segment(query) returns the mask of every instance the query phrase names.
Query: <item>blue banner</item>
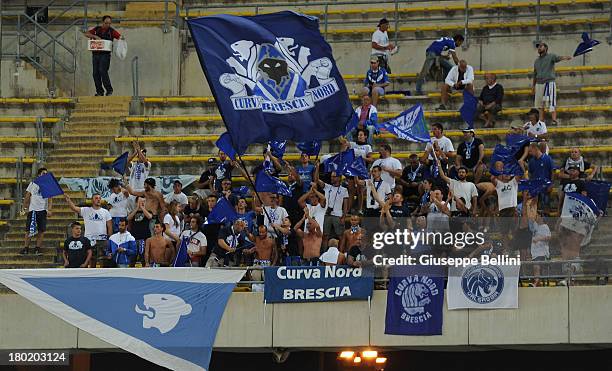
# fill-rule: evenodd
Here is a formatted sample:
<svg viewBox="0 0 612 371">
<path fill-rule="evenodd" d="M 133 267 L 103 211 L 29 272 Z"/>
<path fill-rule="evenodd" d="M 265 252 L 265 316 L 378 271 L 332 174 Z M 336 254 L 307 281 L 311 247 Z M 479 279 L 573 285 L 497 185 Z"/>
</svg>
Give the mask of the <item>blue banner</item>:
<svg viewBox="0 0 612 371">
<path fill-rule="evenodd" d="M 345 266 L 305 267 L 286 267 L 265 267 L 265 282 L 264 299 L 269 303 L 288 303 L 334 301 L 349 300 L 365 300 L 372 296 L 374 282 L 372 273 L 364 269 Z"/>
<path fill-rule="evenodd" d="M 398 137 L 398 138 L 415 142 L 430 142 L 429 127 L 424 118 L 423 109 L 421 104 L 418 104 L 403 112 L 395 118 L 387 122 L 376 124 L 375 127 L 379 130 L 384 129 Z"/>
<path fill-rule="evenodd" d="M 218 15 L 193 19 L 187 21 L 201 64 L 235 148 L 239 154 L 243 154 L 250 143 L 266 143 L 271 140 L 290 140 L 297 142 L 316 140 L 327 140 L 343 135 L 354 114 L 344 82 L 332 56 L 332 49 L 321 35 L 317 18 L 303 15 L 289 11 L 246 17 L 227 15 Z"/>
<path fill-rule="evenodd" d="M 387 303 L 385 325 L 385 334 L 398 335 L 442 335 L 444 291 L 444 272 L 441 266 L 416 266 L 394 266 L 391 271 L 387 297 Z"/>
<path fill-rule="evenodd" d="M 478 99 L 471 93 L 467 89 L 463 89 L 463 99 L 464 101 L 462 106 L 459 111 L 462 118 L 467 125 L 468 128 L 473 129 L 474 125 L 474 120 L 476 116 L 477 110 Z"/>
<path fill-rule="evenodd" d="M 208 369 L 215 337 L 228 300 L 237 281 L 241 279 L 245 271 L 226 271 L 195 268 L 151 269 L 118 268 L 114 269 L 28 269 L 0 270 L 0 282 L 33 303 L 70 324 L 99 338 L 149 361 L 173 370 L 204 371 Z"/>
</svg>

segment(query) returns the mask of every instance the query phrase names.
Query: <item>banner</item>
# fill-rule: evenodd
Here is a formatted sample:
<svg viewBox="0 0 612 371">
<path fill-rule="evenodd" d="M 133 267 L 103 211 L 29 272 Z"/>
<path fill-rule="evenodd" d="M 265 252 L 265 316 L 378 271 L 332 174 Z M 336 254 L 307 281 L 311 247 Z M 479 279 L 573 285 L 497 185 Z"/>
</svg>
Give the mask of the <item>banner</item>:
<svg viewBox="0 0 612 371">
<path fill-rule="evenodd" d="M 111 191 L 108 186 L 108 182 L 114 177 L 77 178 L 69 178 L 63 177 L 59 180 L 59 184 L 66 184 L 71 191 L 85 191 L 87 198 L 90 198 L 97 193 L 101 195 L 103 199 L 110 197 Z M 176 179 L 182 182 L 183 189 L 187 187 L 197 180 L 200 176 L 190 175 L 170 175 L 168 176 L 156 176 L 152 177 L 156 182 L 156 189 L 165 195 L 173 192 L 173 184 Z"/>
<path fill-rule="evenodd" d="M 388 289 L 385 325 L 385 334 L 396 335 L 442 335 L 444 291 L 444 271 L 442 266 L 416 266 L 393 266 L 390 273 L 390 280 Z"/>
<path fill-rule="evenodd" d="M 448 310 L 459 309 L 487 309 L 510 308 L 518 308 L 518 281 L 520 265 L 473 265 L 464 267 L 449 267 L 447 293 Z"/>
<path fill-rule="evenodd" d="M 374 125 L 379 130 L 384 129 L 398 137 L 400 139 L 408 140 L 414 142 L 430 142 L 429 128 L 424 118 L 423 109 L 421 104 L 418 104 L 403 112 L 395 118 L 387 122 Z"/>
<path fill-rule="evenodd" d="M 266 267 L 264 271 L 265 275 L 265 281 L 264 300 L 269 303 L 288 303 L 334 301 L 351 300 L 367 300 L 372 294 L 374 283 L 373 275 L 367 270 L 345 266 L 301 267 L 286 267 Z"/>
<path fill-rule="evenodd" d="M 159 365 L 175 370 L 207 370 L 209 364 L 216 333 L 228 300 L 236 284 L 246 272 L 242 270 L 211 270 L 199 268 L 147 269 L 84 269 L 78 269 L 22 269 L 0 270 L 0 282 L 28 300 L 70 324 L 107 342 Z"/>
<path fill-rule="evenodd" d="M 331 139 L 342 135 L 354 114 L 344 82 L 334 60 L 331 47 L 321 35 L 317 18 L 288 11 L 245 17 L 222 14 L 191 19 L 187 22 L 202 67 L 235 149 L 241 155 L 251 143 L 266 143 L 271 140 L 291 140 L 295 142 Z"/>
<path fill-rule="evenodd" d="M 581 194 L 577 193 L 565 193 L 560 225 L 565 228 L 584 236 L 581 246 L 584 246 L 590 242 L 591 236 L 594 228 L 597 223 L 597 219 L 600 214 L 600 211 L 592 199 Z"/>
</svg>

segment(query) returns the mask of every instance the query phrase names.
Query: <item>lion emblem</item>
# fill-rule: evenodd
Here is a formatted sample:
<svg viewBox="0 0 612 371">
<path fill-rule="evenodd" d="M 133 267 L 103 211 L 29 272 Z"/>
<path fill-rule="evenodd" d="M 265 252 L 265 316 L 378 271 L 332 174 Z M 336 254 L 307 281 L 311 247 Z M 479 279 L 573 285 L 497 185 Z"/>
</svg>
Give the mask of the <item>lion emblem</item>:
<svg viewBox="0 0 612 371">
<path fill-rule="evenodd" d="M 410 315 L 421 314 L 425 312 L 424 306 L 431 302 L 429 289 L 425 285 L 421 283 L 414 283 L 404 290 L 402 297 L 402 304 L 406 312 Z"/>
<path fill-rule="evenodd" d="M 143 320 L 143 328 L 147 329 L 152 328 L 157 328 L 161 334 L 165 334 L 175 328 L 182 316 L 190 315 L 192 309 L 191 305 L 186 303 L 183 299 L 177 296 L 169 294 L 148 294 L 143 296 L 144 310 L 135 304 L 135 309 L 136 313 L 144 315 Z"/>
</svg>

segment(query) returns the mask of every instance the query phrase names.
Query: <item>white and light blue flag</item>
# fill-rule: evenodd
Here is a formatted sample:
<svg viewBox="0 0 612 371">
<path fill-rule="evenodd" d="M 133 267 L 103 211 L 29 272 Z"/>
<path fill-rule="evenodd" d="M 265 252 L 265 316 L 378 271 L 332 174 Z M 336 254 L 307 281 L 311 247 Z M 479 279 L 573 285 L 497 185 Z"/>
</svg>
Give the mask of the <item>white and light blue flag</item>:
<svg viewBox="0 0 612 371">
<path fill-rule="evenodd" d="M 590 242 L 591 236 L 594 228 L 597 223 L 598 216 L 600 215 L 600 210 L 592 199 L 579 193 L 565 193 L 560 225 L 565 228 L 584 236 L 581 246 L 584 246 Z"/>
<path fill-rule="evenodd" d="M 0 282 L 28 300 L 70 324 L 107 342 L 159 365 L 175 370 L 208 370 L 215 337 L 228 300 L 233 289 L 245 272 L 241 270 L 211 270 L 199 268 L 135 269 L 24 269 L 0 270 Z"/>
<path fill-rule="evenodd" d="M 465 267 L 449 267 L 448 275 L 447 296 L 448 309 L 488 309 L 511 308 L 518 308 L 518 281 L 520 265 L 469 265 Z"/>
</svg>

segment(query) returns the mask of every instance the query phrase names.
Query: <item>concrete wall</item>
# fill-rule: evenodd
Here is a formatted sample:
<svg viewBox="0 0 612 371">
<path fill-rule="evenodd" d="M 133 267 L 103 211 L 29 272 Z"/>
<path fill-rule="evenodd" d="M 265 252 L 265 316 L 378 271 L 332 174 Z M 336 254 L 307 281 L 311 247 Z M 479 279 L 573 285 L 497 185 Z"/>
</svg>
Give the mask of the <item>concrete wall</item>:
<svg viewBox="0 0 612 371">
<path fill-rule="evenodd" d="M 488 346 L 576 344 L 612 344 L 612 313 L 609 309 L 612 302 L 612 286 L 598 287 L 519 288 L 520 308 L 515 310 L 461 310 L 447 311 L 445 302 L 443 332 L 442 336 L 393 336 L 384 334 L 386 291 L 375 291 L 371 303 L 371 312 L 366 301 L 324 303 L 264 305 L 262 293 L 233 293 L 222 319 L 215 345 L 215 349 L 242 349 L 263 350 L 275 347 L 337 349 L 344 347 L 376 346 L 382 348 L 449 347 Z M 85 332 L 67 324 L 17 295 L 0 295 L 0 349 L 39 348 L 65 348 L 106 349 L 114 347 Z"/>
</svg>

